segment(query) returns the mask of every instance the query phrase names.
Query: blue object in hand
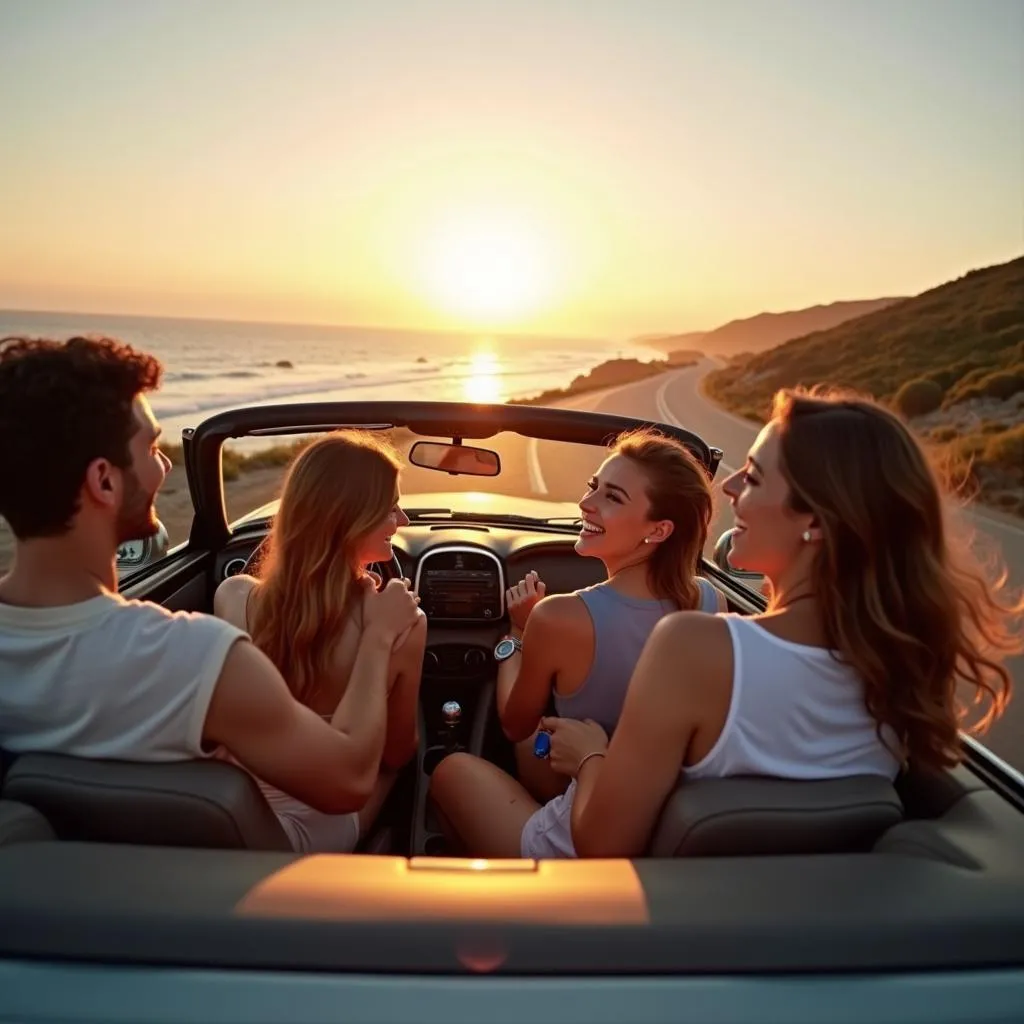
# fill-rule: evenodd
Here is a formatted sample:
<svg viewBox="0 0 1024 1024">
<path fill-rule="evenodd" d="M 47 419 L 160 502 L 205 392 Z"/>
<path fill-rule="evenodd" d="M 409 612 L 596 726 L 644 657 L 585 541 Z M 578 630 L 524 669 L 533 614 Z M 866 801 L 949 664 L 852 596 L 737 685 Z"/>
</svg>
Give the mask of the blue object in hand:
<svg viewBox="0 0 1024 1024">
<path fill-rule="evenodd" d="M 534 756 L 541 759 L 548 758 L 551 748 L 551 738 L 548 732 L 541 731 L 537 733 L 533 750 Z"/>
</svg>

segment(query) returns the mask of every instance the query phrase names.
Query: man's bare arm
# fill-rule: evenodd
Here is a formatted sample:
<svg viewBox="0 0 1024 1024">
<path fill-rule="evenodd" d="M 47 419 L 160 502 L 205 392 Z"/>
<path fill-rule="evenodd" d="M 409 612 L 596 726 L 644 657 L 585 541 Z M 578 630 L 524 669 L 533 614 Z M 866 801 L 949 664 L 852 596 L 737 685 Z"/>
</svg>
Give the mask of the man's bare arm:
<svg viewBox="0 0 1024 1024">
<path fill-rule="evenodd" d="M 394 580 L 379 594 L 369 590 L 364 596 L 364 627 L 346 691 L 330 724 L 293 698 L 277 668 L 250 641 L 237 641 L 226 658 L 207 713 L 203 739 L 223 745 L 257 777 L 325 813 L 344 813 L 361 809 L 371 795 L 377 778 L 386 735 L 387 683 L 391 651 L 397 637 L 421 616 L 405 581 Z"/>
<path fill-rule="evenodd" d="M 239 640 L 232 646 L 215 687 L 204 725 L 204 742 L 222 745 L 258 778 L 324 813 L 345 813 L 359 810 L 368 800 L 376 780 L 376 766 L 369 770 L 364 744 L 328 724 L 315 713 L 294 699 L 277 669 L 257 647 L 247 640 Z M 378 657 L 386 669 L 390 644 L 378 637 Z"/>
</svg>

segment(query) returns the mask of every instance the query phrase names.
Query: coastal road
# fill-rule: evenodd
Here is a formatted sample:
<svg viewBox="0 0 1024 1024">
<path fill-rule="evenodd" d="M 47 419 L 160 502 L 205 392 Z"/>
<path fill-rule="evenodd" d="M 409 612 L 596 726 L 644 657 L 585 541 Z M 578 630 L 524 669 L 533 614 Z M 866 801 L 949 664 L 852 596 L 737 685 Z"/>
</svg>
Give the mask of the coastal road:
<svg viewBox="0 0 1024 1024">
<path fill-rule="evenodd" d="M 559 403 L 564 406 L 649 419 L 685 426 L 725 452 L 718 474 L 719 482 L 743 462 L 758 430 L 755 425 L 720 408 L 701 394 L 700 381 L 716 364 L 706 360 L 695 366 Z M 451 477 L 441 486 L 436 473 L 411 467 L 403 472 L 403 491 L 499 491 L 520 496 L 576 503 L 584 492 L 586 483 L 601 460 L 601 451 L 589 446 L 531 440 L 512 435 L 503 435 L 484 443 L 502 453 L 502 475 L 496 479 Z M 997 555 L 1009 570 L 1011 587 L 1024 588 L 1024 528 L 1014 520 L 973 507 L 963 514 L 963 526 L 969 530 L 975 547 L 983 557 Z M 1024 658 L 1018 656 L 1010 664 L 1017 693 L 1003 717 L 980 741 L 1020 771 L 1024 768 Z M 716 487 L 716 511 L 709 537 L 707 555 L 719 535 L 733 523 L 727 502 Z"/>
</svg>

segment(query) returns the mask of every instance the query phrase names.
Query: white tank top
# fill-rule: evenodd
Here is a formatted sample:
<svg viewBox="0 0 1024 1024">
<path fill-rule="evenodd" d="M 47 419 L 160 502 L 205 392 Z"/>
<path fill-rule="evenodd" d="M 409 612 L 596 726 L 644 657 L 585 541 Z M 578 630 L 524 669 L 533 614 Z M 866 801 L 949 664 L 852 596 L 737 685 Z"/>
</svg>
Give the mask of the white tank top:
<svg viewBox="0 0 1024 1024">
<path fill-rule="evenodd" d="M 877 773 L 893 780 L 901 765 L 878 736 L 876 723 L 865 707 L 862 683 L 853 668 L 841 662 L 826 648 L 802 645 L 776 637 L 754 621 L 734 613 L 722 615 L 730 632 L 734 661 L 731 703 L 723 731 L 709 753 L 697 764 L 682 768 L 685 779 L 713 778 L 740 775 L 760 775 L 796 779 L 820 779 Z M 892 733 L 882 730 L 893 749 Z"/>
</svg>

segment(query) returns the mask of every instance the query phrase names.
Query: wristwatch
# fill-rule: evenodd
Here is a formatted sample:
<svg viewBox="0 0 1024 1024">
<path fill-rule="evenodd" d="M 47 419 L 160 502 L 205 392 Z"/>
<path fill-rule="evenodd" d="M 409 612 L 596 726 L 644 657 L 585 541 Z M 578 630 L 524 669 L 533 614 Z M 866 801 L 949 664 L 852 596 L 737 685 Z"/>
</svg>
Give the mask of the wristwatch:
<svg viewBox="0 0 1024 1024">
<path fill-rule="evenodd" d="M 518 651 L 522 651 L 522 643 L 520 639 L 516 637 L 510 636 L 504 638 L 499 641 L 494 650 L 494 656 L 497 662 L 505 661 Z"/>
</svg>

